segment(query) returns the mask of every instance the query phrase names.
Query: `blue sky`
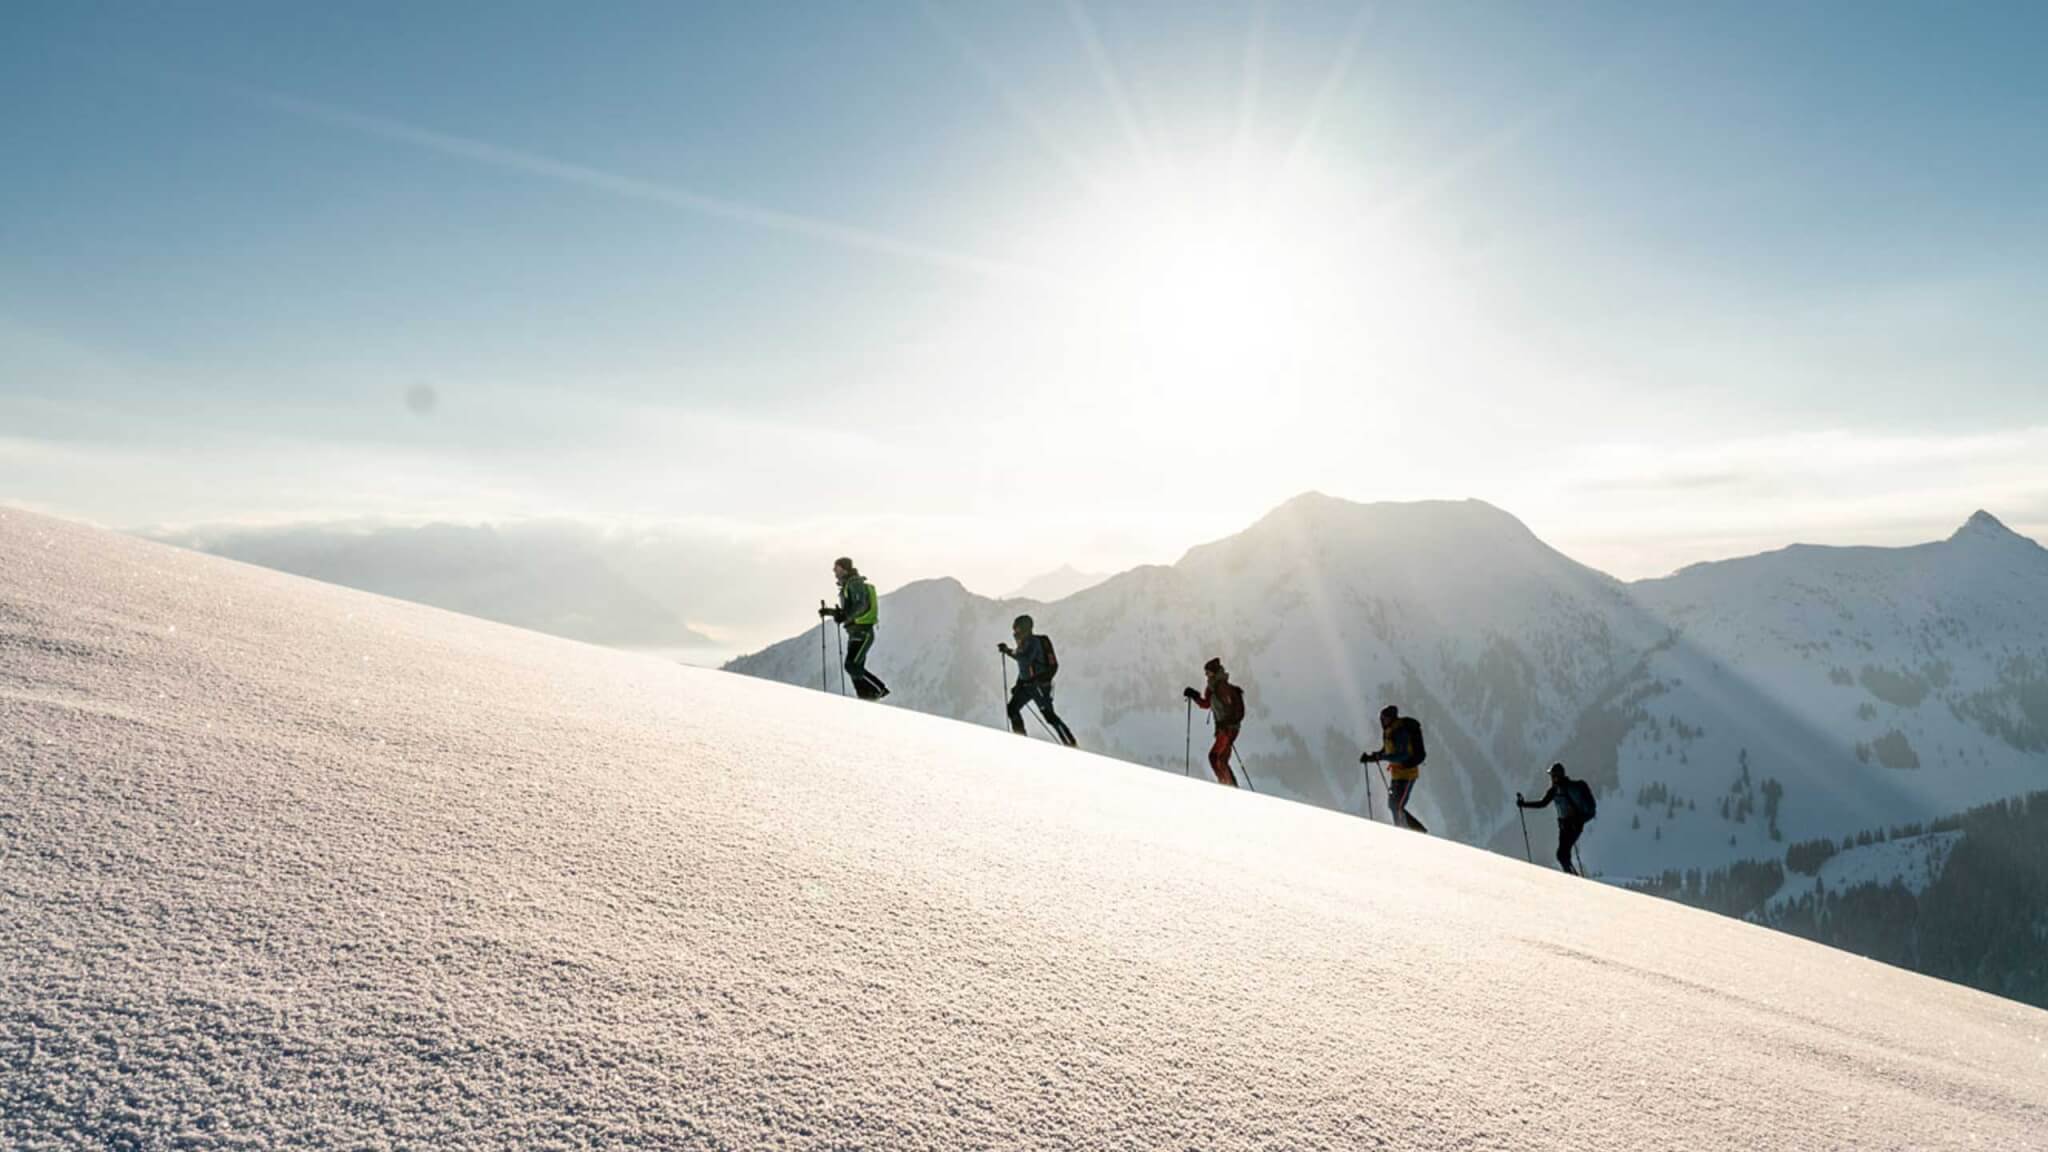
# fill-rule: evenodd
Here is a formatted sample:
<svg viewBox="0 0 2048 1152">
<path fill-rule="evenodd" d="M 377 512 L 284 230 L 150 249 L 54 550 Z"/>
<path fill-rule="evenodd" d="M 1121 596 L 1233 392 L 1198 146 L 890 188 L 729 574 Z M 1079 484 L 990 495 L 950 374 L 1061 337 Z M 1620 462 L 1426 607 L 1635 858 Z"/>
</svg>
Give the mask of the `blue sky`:
<svg viewBox="0 0 2048 1152">
<path fill-rule="evenodd" d="M 2047 8 L 2030 4 L 864 4 L 124 5 L 18 2 L 0 23 L 0 498 L 110 524 L 534 518 L 680 526 L 831 551 L 861 545 L 902 577 L 952 572 L 1002 587 L 1065 561 L 1096 569 L 1170 558 L 1308 487 L 1360 499 L 1471 495 L 1494 500 L 1574 555 L 1628 576 L 1796 539 L 1903 542 L 1941 533 L 1981 504 L 2037 535 L 2048 526 L 2048 279 Z"/>
</svg>

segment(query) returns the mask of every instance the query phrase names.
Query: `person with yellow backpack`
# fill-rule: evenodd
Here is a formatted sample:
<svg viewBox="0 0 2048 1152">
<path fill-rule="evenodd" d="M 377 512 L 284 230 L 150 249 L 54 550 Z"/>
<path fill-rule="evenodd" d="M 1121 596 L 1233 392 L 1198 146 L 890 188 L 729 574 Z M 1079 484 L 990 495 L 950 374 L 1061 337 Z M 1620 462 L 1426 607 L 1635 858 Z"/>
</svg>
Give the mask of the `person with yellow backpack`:
<svg viewBox="0 0 2048 1152">
<path fill-rule="evenodd" d="M 1397 707 L 1389 703 L 1379 714 L 1384 739 L 1381 749 L 1363 754 L 1360 759 L 1361 764 L 1387 763 L 1389 809 L 1396 825 L 1427 834 L 1428 830 L 1407 808 L 1426 753 L 1421 725 L 1415 718 L 1401 716 Z"/>
</svg>

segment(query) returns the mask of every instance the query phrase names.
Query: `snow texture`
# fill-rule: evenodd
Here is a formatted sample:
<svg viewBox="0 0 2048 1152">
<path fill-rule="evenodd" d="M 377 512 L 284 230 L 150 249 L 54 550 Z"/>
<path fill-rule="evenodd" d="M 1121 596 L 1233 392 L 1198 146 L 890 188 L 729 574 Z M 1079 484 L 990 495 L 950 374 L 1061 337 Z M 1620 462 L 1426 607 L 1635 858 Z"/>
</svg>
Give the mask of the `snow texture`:
<svg viewBox="0 0 2048 1152">
<path fill-rule="evenodd" d="M 21 513 L 0 516 L 0 1148 L 342 1147 L 929 1149 L 2048 1149 L 2048 1014 L 1730 920 L 1305 805 L 1230 790 L 959 723 L 567 642 Z"/>
</svg>

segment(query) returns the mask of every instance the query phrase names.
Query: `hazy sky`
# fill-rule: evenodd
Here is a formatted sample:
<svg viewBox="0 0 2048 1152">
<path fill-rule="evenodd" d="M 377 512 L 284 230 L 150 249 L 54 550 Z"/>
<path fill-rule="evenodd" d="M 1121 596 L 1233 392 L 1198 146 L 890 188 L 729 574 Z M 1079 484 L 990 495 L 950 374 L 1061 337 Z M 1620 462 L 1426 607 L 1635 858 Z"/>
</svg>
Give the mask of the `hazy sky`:
<svg viewBox="0 0 2048 1152">
<path fill-rule="evenodd" d="M 0 498 L 116 526 L 375 518 L 662 524 L 792 565 L 853 550 L 887 582 L 950 571 L 991 592 L 1066 561 L 1098 571 L 1171 558 L 1307 488 L 1356 499 L 1481 496 L 1577 557 L 1627 577 L 1795 540 L 1904 542 L 1943 535 L 1979 505 L 2048 536 L 2048 5 L 1733 4 L 624 3 L 122 5 L 12 0 L 0 26 Z"/>
</svg>

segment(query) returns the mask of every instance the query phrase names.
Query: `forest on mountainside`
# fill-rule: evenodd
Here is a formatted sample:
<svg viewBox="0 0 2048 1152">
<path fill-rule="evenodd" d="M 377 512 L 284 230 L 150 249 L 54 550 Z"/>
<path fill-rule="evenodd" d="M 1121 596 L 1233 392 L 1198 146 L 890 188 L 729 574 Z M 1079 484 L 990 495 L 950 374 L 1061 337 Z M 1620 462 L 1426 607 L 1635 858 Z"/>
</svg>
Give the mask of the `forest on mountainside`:
<svg viewBox="0 0 2048 1152">
<path fill-rule="evenodd" d="M 1783 860 L 1744 860 L 1716 870 L 1666 871 L 1631 888 L 1758 923 L 1894 965 L 2034 1005 L 2048 1008 L 2048 791 L 2036 791 L 1931 822 L 1866 831 L 1840 843 L 1822 838 L 1790 845 Z M 1918 891 L 1897 874 L 1883 881 L 1828 888 L 1820 874 L 1823 864 L 1840 853 L 1947 832 L 1955 838 L 1937 875 Z M 1785 886 L 1788 874 L 1812 877 L 1811 889 L 1788 899 L 1774 899 Z"/>
</svg>

